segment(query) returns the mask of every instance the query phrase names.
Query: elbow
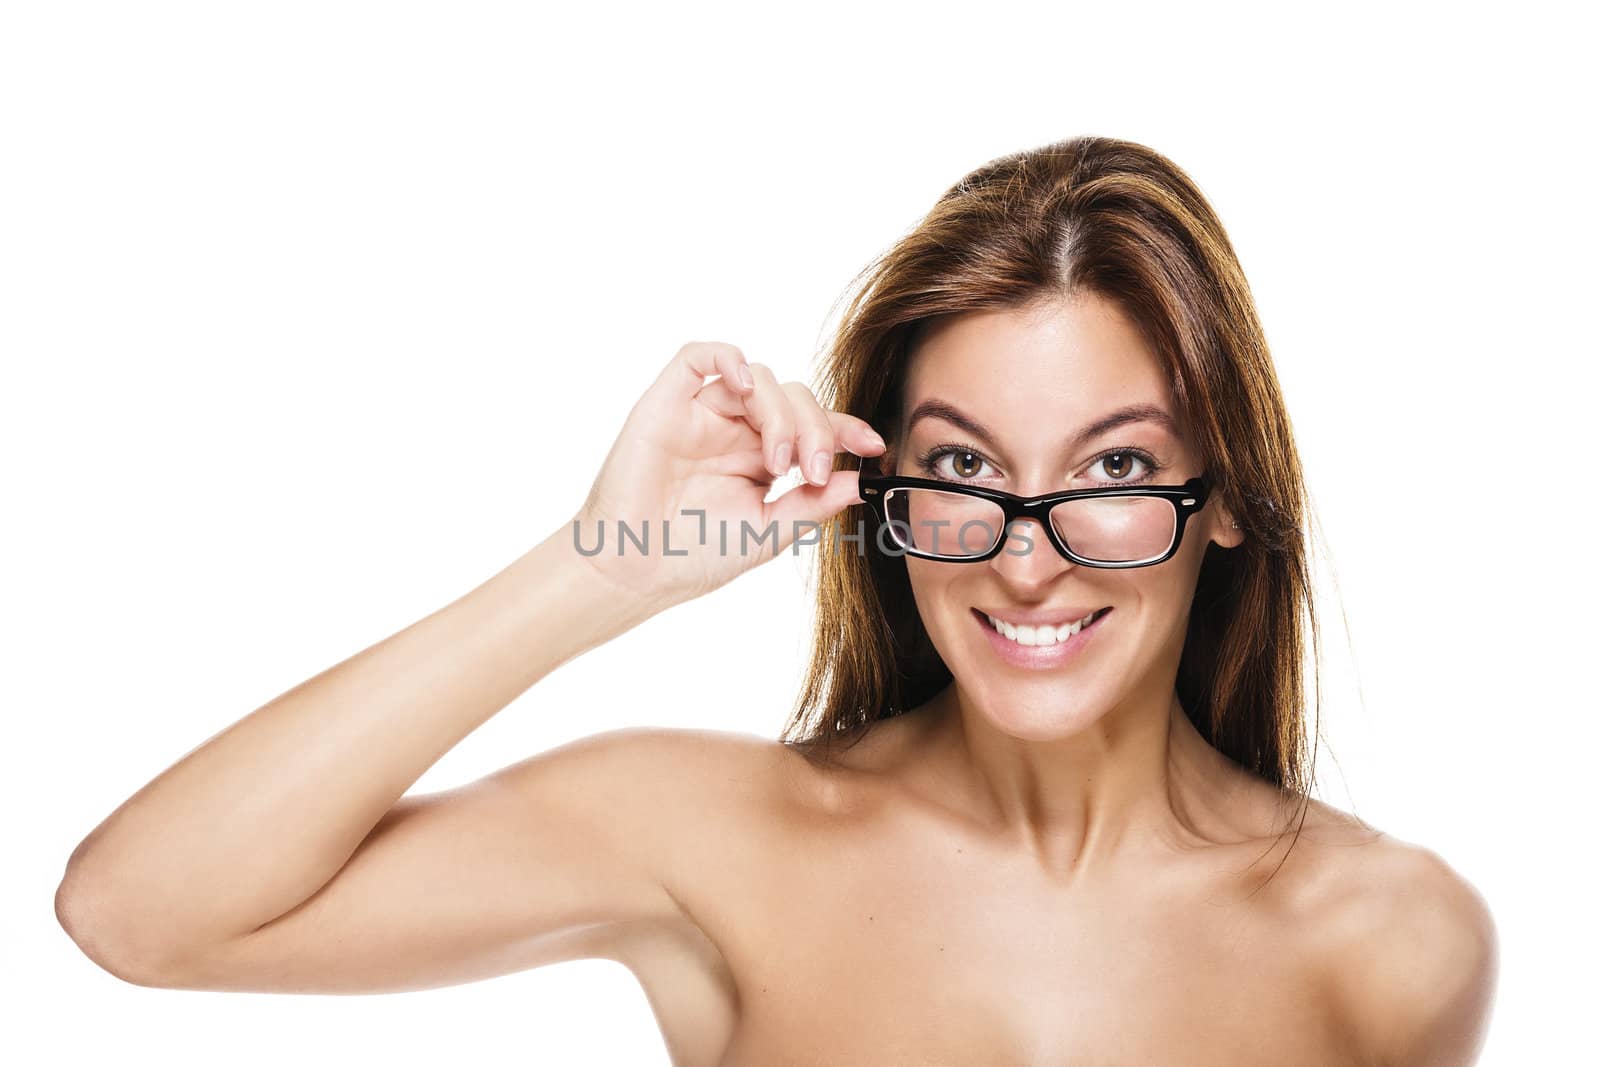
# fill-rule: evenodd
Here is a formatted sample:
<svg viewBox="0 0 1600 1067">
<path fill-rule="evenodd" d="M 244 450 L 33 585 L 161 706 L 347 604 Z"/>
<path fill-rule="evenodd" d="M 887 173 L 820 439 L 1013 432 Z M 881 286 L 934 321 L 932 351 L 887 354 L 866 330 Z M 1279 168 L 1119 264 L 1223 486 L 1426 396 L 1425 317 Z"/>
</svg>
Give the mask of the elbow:
<svg viewBox="0 0 1600 1067">
<path fill-rule="evenodd" d="M 146 939 L 135 935 L 140 926 L 122 920 L 114 903 L 96 880 L 79 869 L 75 855 L 55 892 L 54 908 L 57 921 L 68 936 L 87 957 L 103 970 L 130 984 L 151 987 L 173 987 L 171 962 Z"/>
</svg>

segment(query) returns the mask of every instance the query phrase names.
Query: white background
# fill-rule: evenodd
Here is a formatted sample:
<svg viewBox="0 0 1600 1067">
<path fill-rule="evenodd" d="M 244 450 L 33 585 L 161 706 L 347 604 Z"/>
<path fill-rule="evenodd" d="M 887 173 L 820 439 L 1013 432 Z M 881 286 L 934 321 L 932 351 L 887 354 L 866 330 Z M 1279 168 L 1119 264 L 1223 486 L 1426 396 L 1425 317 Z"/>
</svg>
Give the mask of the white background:
<svg viewBox="0 0 1600 1067">
<path fill-rule="evenodd" d="M 587 960 L 439 991 L 362 998 L 215 994 L 135 988 L 95 968 L 55 923 L 51 898 L 71 848 L 125 797 L 203 740 L 296 683 L 459 597 L 553 530 L 579 503 L 632 402 L 683 341 L 728 340 L 785 378 L 808 380 L 845 284 L 963 173 L 997 155 L 1084 132 L 1128 137 L 1164 152 L 1194 176 L 1229 228 L 1261 309 L 1322 523 L 1325 658 L 1321 796 L 1443 856 L 1491 902 L 1503 946 L 1500 988 L 1485 1064 L 1571 1061 L 1588 1043 L 1596 927 L 1585 860 L 1593 838 L 1594 690 L 1594 96 L 1571 6 L 1227 8 L 1107 15 L 1100 4 L 727 7 L 421 3 L 107 4 L 7 4 L 0 34 L 0 343 L 3 347 L 5 836 L 0 1057 L 16 1062 L 319 1063 L 358 1053 L 379 1062 L 666 1063 L 643 993 L 619 965 Z M 775 736 L 795 693 L 809 638 L 803 560 L 786 556 L 561 668 L 452 750 L 415 788 L 442 789 L 583 734 L 633 724 L 701 726 Z"/>
</svg>

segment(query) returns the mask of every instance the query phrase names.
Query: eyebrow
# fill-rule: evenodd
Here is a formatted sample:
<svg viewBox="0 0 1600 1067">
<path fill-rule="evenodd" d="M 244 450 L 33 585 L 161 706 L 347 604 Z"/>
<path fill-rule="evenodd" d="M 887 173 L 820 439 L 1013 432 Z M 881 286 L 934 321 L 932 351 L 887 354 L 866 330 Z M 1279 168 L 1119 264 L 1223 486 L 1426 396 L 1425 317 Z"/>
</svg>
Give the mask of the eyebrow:
<svg viewBox="0 0 1600 1067">
<path fill-rule="evenodd" d="M 1135 403 L 1114 410 L 1081 429 L 1069 442 L 1068 447 L 1074 449 L 1116 428 L 1135 422 L 1151 422 L 1165 429 L 1175 437 L 1181 436 L 1181 432 L 1174 418 L 1164 408 L 1148 403 Z M 913 410 L 907 422 L 906 433 L 922 418 L 937 418 L 948 422 L 983 440 L 989 447 L 998 450 L 994 437 L 982 424 L 948 403 L 937 399 L 930 399 L 922 402 Z"/>
</svg>

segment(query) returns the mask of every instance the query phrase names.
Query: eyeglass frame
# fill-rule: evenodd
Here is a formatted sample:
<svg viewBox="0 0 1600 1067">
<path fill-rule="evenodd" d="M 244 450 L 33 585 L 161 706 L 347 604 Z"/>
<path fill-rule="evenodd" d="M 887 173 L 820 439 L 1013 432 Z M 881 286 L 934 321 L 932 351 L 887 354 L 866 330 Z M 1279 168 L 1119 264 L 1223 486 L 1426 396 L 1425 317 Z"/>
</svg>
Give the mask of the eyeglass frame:
<svg viewBox="0 0 1600 1067">
<path fill-rule="evenodd" d="M 876 470 L 876 458 L 861 456 L 857 466 L 859 492 L 892 531 L 896 520 L 889 518 L 886 501 L 889 491 L 900 489 L 927 489 L 974 497 L 992 502 L 1003 508 L 1004 522 L 994 545 L 983 554 L 967 556 L 940 555 L 901 545 L 903 551 L 916 557 L 938 562 L 973 563 L 994 559 L 1004 548 L 1013 522 L 1029 517 L 1037 521 L 1058 553 L 1072 563 L 1100 569 L 1129 569 L 1155 565 L 1171 559 L 1180 547 L 1188 520 L 1205 506 L 1214 485 L 1204 472 L 1180 485 L 1146 485 L 1108 486 L 1058 492 L 1027 498 L 993 488 L 920 477 L 865 473 L 869 462 Z M 1148 496 L 1168 500 L 1175 512 L 1175 531 L 1167 551 L 1157 558 L 1145 561 L 1113 562 L 1089 560 L 1072 552 L 1048 515 L 1056 505 L 1072 500 L 1123 496 Z"/>
</svg>

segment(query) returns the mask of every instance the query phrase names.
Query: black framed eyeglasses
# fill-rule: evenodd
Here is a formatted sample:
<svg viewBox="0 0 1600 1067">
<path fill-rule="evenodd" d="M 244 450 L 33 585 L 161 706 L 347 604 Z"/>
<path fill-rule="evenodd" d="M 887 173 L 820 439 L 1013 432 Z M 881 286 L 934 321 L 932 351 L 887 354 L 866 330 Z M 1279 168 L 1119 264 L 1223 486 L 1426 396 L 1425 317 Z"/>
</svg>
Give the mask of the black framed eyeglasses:
<svg viewBox="0 0 1600 1067">
<path fill-rule="evenodd" d="M 1107 486 L 1025 497 L 990 488 L 935 479 L 883 474 L 874 458 L 862 456 L 858 476 L 861 497 L 873 506 L 897 548 L 919 558 L 949 562 L 979 562 L 992 559 L 1003 550 L 1012 521 L 1036 519 L 1059 554 L 1074 563 L 1095 568 L 1131 568 L 1160 564 L 1175 555 L 1189 518 L 1204 507 L 1212 486 L 1204 473 L 1179 485 Z"/>
</svg>

